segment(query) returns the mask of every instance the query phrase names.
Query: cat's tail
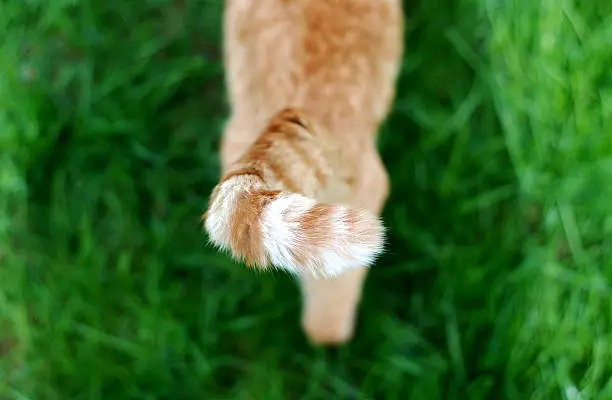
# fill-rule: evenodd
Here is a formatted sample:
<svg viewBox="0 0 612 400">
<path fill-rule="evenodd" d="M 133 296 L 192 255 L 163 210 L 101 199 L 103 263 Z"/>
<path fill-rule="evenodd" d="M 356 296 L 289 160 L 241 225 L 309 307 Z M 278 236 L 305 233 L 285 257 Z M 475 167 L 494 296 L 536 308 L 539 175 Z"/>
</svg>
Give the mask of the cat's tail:
<svg viewBox="0 0 612 400">
<path fill-rule="evenodd" d="M 291 109 L 285 109 L 273 118 L 266 129 L 241 160 L 232 166 L 212 192 L 208 209 L 203 217 L 205 228 L 212 243 L 219 248 L 228 251 L 236 259 L 261 269 L 276 268 L 299 274 L 307 273 L 317 276 L 330 277 L 352 268 L 369 266 L 382 251 L 384 242 L 384 228 L 378 217 L 369 211 L 338 204 L 326 204 L 317 202 L 313 197 L 317 186 L 334 185 L 333 171 L 330 171 L 329 155 L 321 146 L 320 141 L 300 113 Z"/>
</svg>

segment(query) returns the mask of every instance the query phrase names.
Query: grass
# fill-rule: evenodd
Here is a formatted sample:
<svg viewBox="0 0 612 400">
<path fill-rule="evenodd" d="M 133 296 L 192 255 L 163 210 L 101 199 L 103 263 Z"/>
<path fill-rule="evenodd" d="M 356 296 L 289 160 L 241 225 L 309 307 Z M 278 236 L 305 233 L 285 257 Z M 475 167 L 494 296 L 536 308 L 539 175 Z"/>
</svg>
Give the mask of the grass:
<svg viewBox="0 0 612 400">
<path fill-rule="evenodd" d="M 406 56 L 395 108 L 381 132 L 380 148 L 392 176 L 393 193 L 383 215 L 391 229 L 390 251 L 371 272 L 365 290 L 358 333 L 352 344 L 333 351 L 309 347 L 298 326 L 300 299 L 295 283 L 284 274 L 253 274 L 208 248 L 198 220 L 219 172 L 218 141 L 227 113 L 220 53 L 222 1 L 152 0 L 133 2 L 90 0 L 0 2 L 0 399 L 404 399 L 612 399 L 612 211 L 612 140 L 612 7 L 605 2 L 558 0 L 435 0 L 407 3 Z"/>
</svg>

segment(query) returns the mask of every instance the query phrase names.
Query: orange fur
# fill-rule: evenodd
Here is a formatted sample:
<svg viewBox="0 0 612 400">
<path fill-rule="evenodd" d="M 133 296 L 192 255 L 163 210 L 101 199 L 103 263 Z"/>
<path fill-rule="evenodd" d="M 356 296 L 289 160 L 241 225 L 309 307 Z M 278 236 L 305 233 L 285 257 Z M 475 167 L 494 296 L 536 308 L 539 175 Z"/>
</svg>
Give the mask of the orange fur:
<svg viewBox="0 0 612 400">
<path fill-rule="evenodd" d="M 224 25 L 225 59 L 231 116 L 223 136 L 221 151 L 223 176 L 212 194 L 204 223 L 212 242 L 248 264 L 262 269 L 273 267 L 289 270 L 299 275 L 304 301 L 302 324 L 312 342 L 328 344 L 345 342 L 352 336 L 356 309 L 367 267 L 383 249 L 383 227 L 377 217 L 388 195 L 388 176 L 376 148 L 376 134 L 391 105 L 403 50 L 402 35 L 403 17 L 400 0 L 226 0 Z"/>
</svg>

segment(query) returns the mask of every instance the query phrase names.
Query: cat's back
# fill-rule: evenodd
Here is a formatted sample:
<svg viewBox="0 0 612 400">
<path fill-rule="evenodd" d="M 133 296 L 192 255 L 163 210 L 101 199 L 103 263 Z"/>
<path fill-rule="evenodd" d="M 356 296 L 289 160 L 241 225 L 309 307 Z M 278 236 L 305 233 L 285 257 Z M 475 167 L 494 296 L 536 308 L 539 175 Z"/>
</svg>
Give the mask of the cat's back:
<svg viewBox="0 0 612 400">
<path fill-rule="evenodd" d="M 263 125 L 269 116 L 286 106 L 299 107 L 311 114 L 332 132 L 352 131 L 355 136 L 358 130 L 371 133 L 385 114 L 393 97 L 394 82 L 399 69 L 402 50 L 402 11 L 400 1 L 344 0 L 229 0 L 226 5 L 225 18 L 225 58 L 229 93 L 233 115 Z"/>
</svg>

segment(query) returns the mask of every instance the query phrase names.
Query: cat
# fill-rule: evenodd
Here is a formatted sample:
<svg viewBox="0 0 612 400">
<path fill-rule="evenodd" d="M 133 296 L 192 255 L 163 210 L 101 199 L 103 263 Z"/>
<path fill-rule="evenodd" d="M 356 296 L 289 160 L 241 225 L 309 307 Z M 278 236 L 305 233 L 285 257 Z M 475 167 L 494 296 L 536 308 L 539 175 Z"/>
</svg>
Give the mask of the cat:
<svg viewBox="0 0 612 400">
<path fill-rule="evenodd" d="M 377 150 L 377 133 L 392 105 L 403 52 L 403 10 L 400 0 L 226 0 L 224 7 L 224 63 L 231 114 L 223 133 L 220 151 L 223 176 L 212 192 L 203 220 L 210 242 L 247 265 L 264 270 L 275 268 L 291 272 L 299 278 L 303 298 L 302 327 L 310 343 L 322 345 L 338 345 L 348 342 L 354 335 L 356 314 L 367 269 L 383 251 L 385 229 L 379 217 L 390 191 L 388 174 Z"/>
</svg>

